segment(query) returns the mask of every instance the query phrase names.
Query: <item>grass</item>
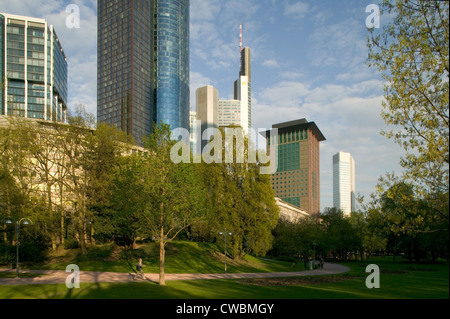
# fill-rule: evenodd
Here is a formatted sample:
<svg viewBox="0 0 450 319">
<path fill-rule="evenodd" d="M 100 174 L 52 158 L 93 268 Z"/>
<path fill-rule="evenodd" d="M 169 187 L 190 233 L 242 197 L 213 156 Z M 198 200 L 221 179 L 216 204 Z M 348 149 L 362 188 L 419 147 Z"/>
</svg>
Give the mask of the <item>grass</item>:
<svg viewBox="0 0 450 319">
<path fill-rule="evenodd" d="M 351 269 L 347 273 L 336 275 L 262 279 L 167 281 L 166 286 L 160 286 L 156 283 L 143 282 L 121 283 L 81 283 L 80 289 L 68 289 L 64 284 L 15 286 L 0 286 L 0 298 L 9 299 L 171 299 L 449 299 L 449 267 L 447 262 L 436 264 L 426 264 L 408 263 L 402 260 L 393 261 L 391 257 L 378 257 L 364 261 L 343 263 Z M 139 255 L 145 255 L 144 261 L 149 265 L 145 272 L 158 272 L 157 261 L 153 245 L 145 245 L 130 253 L 127 259 L 112 246 L 107 245 L 90 251 L 88 255 L 81 256 L 72 251 L 68 254 L 61 254 L 45 265 L 33 265 L 38 268 L 47 267 L 51 269 L 65 269 L 67 264 L 76 261 L 82 270 L 129 271 L 129 264 Z M 223 273 L 223 255 L 218 252 L 214 245 L 189 242 L 175 242 L 168 247 L 166 264 L 168 273 L 182 272 L 201 273 Z M 291 269 L 291 263 L 266 260 L 248 256 L 245 260 L 239 262 L 227 259 L 229 272 L 251 272 L 303 270 L 303 263 Z M 367 264 L 377 264 L 380 269 L 380 289 L 368 289 L 364 283 L 368 275 L 365 271 Z"/>
<path fill-rule="evenodd" d="M 135 265 L 140 257 L 146 266 L 145 272 L 159 273 L 159 251 L 156 243 L 149 243 L 131 251 L 127 251 L 110 244 L 88 248 L 88 254 L 81 255 L 78 249 L 56 251 L 46 263 L 23 264 L 21 268 L 32 269 L 65 270 L 68 264 L 77 264 L 82 271 L 132 272 L 135 270 Z M 225 257 L 223 253 L 218 251 L 217 246 L 213 244 L 185 241 L 173 241 L 166 246 L 165 273 L 223 273 Z M 240 260 L 234 260 L 227 256 L 227 272 L 231 273 L 250 272 L 268 272 L 305 270 L 302 263 L 298 263 L 292 268 L 292 262 L 278 261 L 259 258 L 248 255 Z"/>
</svg>

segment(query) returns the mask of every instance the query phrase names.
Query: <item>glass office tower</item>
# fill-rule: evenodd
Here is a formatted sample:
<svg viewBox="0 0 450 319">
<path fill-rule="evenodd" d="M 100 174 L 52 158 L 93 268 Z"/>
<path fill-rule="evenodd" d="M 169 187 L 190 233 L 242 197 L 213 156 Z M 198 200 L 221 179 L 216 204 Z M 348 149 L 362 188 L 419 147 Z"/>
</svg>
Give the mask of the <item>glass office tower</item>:
<svg viewBox="0 0 450 319">
<path fill-rule="evenodd" d="M 137 144 L 142 144 L 142 137 L 152 133 L 154 123 L 162 121 L 173 128 L 182 127 L 189 129 L 189 0 L 98 0 L 98 105 L 97 116 L 98 122 L 111 124 L 133 136 Z"/>
<path fill-rule="evenodd" d="M 42 19 L 0 13 L 0 59 L 1 92 L 0 96 L 1 106 L 0 114 L 64 122 L 66 121 L 67 99 L 67 72 L 68 68 L 64 51 L 52 26 Z"/>
<path fill-rule="evenodd" d="M 157 87 L 156 98 L 157 122 L 162 122 L 170 125 L 171 129 L 182 127 L 189 130 L 189 112 L 190 108 L 189 103 L 189 0 L 157 0 L 157 17 L 155 31 L 157 42 L 156 52 L 157 66 Z"/>
</svg>

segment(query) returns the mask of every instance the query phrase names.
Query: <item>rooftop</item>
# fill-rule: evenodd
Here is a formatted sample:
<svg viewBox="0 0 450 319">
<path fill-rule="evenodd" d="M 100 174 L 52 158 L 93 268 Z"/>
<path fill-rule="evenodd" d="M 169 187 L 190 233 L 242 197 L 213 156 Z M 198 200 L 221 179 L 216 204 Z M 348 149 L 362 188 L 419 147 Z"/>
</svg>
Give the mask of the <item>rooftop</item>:
<svg viewBox="0 0 450 319">
<path fill-rule="evenodd" d="M 305 118 L 281 123 L 271 125 L 272 127 L 278 129 L 278 133 L 284 133 L 294 131 L 310 129 L 317 138 L 319 142 L 326 140 L 326 139 L 315 123 L 316 122 L 308 122 Z M 260 132 L 261 135 L 265 137 L 270 137 L 271 129 L 264 132 Z"/>
</svg>

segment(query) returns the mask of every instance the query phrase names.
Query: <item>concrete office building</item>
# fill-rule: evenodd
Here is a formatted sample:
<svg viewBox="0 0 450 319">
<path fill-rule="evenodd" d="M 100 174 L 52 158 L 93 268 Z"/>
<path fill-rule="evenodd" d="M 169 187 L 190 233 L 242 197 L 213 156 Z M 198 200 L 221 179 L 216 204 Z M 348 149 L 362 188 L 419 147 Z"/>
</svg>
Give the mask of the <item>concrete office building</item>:
<svg viewBox="0 0 450 319">
<path fill-rule="evenodd" d="M 225 127 L 231 125 L 241 125 L 241 104 L 239 100 L 218 100 L 218 110 L 219 114 L 218 118 L 220 127 Z"/>
<path fill-rule="evenodd" d="M 171 129 L 178 128 L 189 128 L 189 0 L 131 0 L 127 1 L 117 0 L 98 0 L 98 77 L 97 118 L 99 122 L 112 124 L 132 135 L 139 145 L 142 137 L 152 132 L 154 123 L 162 122 L 170 125 Z"/>
<path fill-rule="evenodd" d="M 53 26 L 48 24 L 46 20 L 37 18 L 14 15 L 0 12 L 0 115 L 7 115 L 61 122 L 66 122 L 67 98 L 67 87 L 68 67 L 66 57 Z"/>
<path fill-rule="evenodd" d="M 355 162 L 350 153 L 343 152 L 339 152 L 333 156 L 333 207 L 340 209 L 347 215 L 356 210 L 355 185 Z"/>
<path fill-rule="evenodd" d="M 232 100 L 219 100 L 218 104 L 219 122 L 219 126 L 224 127 L 232 125 L 236 125 L 242 127 L 246 135 L 248 135 L 250 131 L 251 125 L 251 100 L 249 84 L 247 76 L 240 76 L 238 80 L 234 84 L 235 90 L 234 94 L 236 99 Z"/>
<path fill-rule="evenodd" d="M 203 140 L 202 136 L 204 131 L 209 128 L 218 128 L 219 124 L 219 119 L 218 106 L 219 100 L 218 91 L 214 86 L 208 85 L 197 89 L 196 94 L 197 116 L 197 120 L 201 122 L 200 126 L 199 139 L 201 142 L 201 149 L 196 153 L 201 153 L 201 151 L 208 142 L 208 140 Z"/>
<path fill-rule="evenodd" d="M 310 215 L 318 215 L 320 211 L 320 168 L 319 143 L 326 139 L 314 122 L 309 122 L 305 119 L 292 121 L 276 124 L 271 127 L 278 129 L 278 136 L 271 136 L 271 130 L 265 132 L 268 154 L 270 151 L 270 145 L 277 145 L 278 155 L 278 167 L 277 172 L 273 174 L 271 178 L 276 197 L 307 212 Z"/>
</svg>

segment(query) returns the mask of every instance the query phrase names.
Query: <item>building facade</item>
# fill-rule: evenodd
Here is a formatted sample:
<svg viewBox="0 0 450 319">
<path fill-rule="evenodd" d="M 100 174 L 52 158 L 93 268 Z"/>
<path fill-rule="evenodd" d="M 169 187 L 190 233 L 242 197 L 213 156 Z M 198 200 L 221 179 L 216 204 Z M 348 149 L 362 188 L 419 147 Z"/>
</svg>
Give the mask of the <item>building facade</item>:
<svg viewBox="0 0 450 319">
<path fill-rule="evenodd" d="M 240 53 L 240 66 L 239 79 L 236 83 L 235 88 L 235 98 L 241 101 L 243 109 L 244 107 L 248 110 L 243 112 L 243 114 L 247 113 L 247 124 L 250 131 L 252 123 L 251 118 L 251 72 L 251 51 L 249 47 L 244 47 Z"/>
<path fill-rule="evenodd" d="M 43 19 L 0 13 L 0 81 L 1 85 L 0 104 L 0 114 L 61 122 L 66 122 L 68 63 L 61 44 L 52 25 L 50 25 Z"/>
<path fill-rule="evenodd" d="M 141 137 L 152 132 L 156 114 L 154 103 L 154 91 L 155 87 L 154 74 L 154 57 L 153 14 L 154 10 L 152 1 L 143 1 L 99 0 L 98 4 L 97 73 L 97 122 L 113 125 L 133 136 L 136 142 L 140 142 Z"/>
<path fill-rule="evenodd" d="M 171 129 L 181 127 L 189 130 L 189 0 L 131 0 L 127 1 L 117 0 L 98 0 L 98 92 L 97 102 L 98 106 L 97 115 L 98 122 L 112 124 L 134 137 L 136 143 L 141 144 L 142 137 L 152 133 L 154 124 L 161 122 L 171 125 Z"/>
<path fill-rule="evenodd" d="M 190 111 L 190 118 L 189 116 L 190 124 L 190 130 L 189 128 L 190 136 L 190 150 L 193 152 L 198 153 L 196 152 L 197 146 L 197 129 L 198 131 L 196 124 L 197 126 L 196 120 L 197 122 L 197 112 L 195 111 Z"/>
<path fill-rule="evenodd" d="M 311 215 L 317 215 L 320 211 L 320 170 L 319 143 L 326 139 L 314 122 L 309 122 L 305 119 L 292 121 L 276 124 L 271 127 L 278 129 L 278 135 L 272 137 L 270 130 L 265 132 L 268 153 L 270 153 L 270 145 L 276 145 L 278 153 L 277 156 L 278 171 L 271 176 L 272 187 L 275 192 L 275 196 L 286 202 L 299 208 Z"/>
<path fill-rule="evenodd" d="M 275 196 L 275 200 L 277 205 L 279 209 L 279 218 L 282 219 L 292 222 L 298 222 L 302 220 L 303 219 L 308 218 L 311 216 L 309 214 L 304 211 L 293 205 L 283 201 L 279 198 Z"/>
<path fill-rule="evenodd" d="M 356 210 L 355 179 L 355 162 L 350 153 L 343 152 L 339 152 L 333 156 L 333 205 L 334 207 L 342 210 L 344 214 L 349 215 L 351 212 Z"/>
<path fill-rule="evenodd" d="M 219 124 L 218 101 L 219 103 L 218 91 L 216 88 L 210 85 L 208 85 L 197 89 L 196 94 L 196 98 L 197 112 L 196 110 L 197 119 L 200 123 L 200 134 L 199 139 L 201 142 L 201 147 L 200 152 L 196 152 L 201 154 L 201 151 L 209 141 L 207 140 L 203 140 L 202 137 L 204 131 L 209 128 L 218 128 Z"/>
<path fill-rule="evenodd" d="M 219 113 L 218 119 L 220 127 L 225 127 L 231 125 L 241 125 L 241 104 L 239 100 L 218 100 L 218 115 Z"/>
<path fill-rule="evenodd" d="M 236 125 L 242 127 L 246 135 L 249 134 L 251 127 L 251 70 L 250 49 L 246 47 L 240 50 L 240 65 L 239 78 L 234 83 L 234 100 L 219 100 L 219 126 L 224 127 L 232 125 Z"/>
<path fill-rule="evenodd" d="M 157 18 L 154 28 L 156 41 L 156 68 L 157 72 L 156 79 L 156 120 L 170 125 L 171 129 L 178 128 L 182 128 L 189 129 L 189 97 L 190 93 L 189 86 L 189 66 L 190 62 L 189 55 L 189 0 L 156 0 Z"/>
</svg>

